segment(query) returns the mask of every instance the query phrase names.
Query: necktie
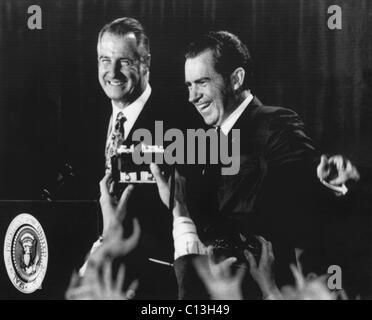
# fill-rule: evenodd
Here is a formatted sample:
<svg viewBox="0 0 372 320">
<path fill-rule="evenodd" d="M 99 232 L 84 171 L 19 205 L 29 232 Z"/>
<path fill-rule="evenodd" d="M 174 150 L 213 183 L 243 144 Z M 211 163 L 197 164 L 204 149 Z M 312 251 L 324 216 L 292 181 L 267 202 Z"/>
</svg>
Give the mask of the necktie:
<svg viewBox="0 0 372 320">
<path fill-rule="evenodd" d="M 106 146 L 106 173 L 111 171 L 111 158 L 115 155 L 118 148 L 123 144 L 125 140 L 124 123 L 126 120 L 126 118 L 122 112 L 118 112 L 113 128 L 112 132 L 109 137 Z"/>
</svg>

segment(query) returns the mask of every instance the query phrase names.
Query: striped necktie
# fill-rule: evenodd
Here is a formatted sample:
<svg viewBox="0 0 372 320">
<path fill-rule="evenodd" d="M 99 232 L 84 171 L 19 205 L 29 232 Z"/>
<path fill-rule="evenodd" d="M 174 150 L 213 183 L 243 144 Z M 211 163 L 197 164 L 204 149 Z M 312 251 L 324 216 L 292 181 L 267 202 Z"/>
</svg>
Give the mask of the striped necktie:
<svg viewBox="0 0 372 320">
<path fill-rule="evenodd" d="M 118 112 L 113 129 L 109 137 L 108 138 L 106 145 L 106 173 L 111 171 L 111 158 L 115 155 L 118 148 L 123 144 L 125 140 L 124 123 L 126 120 L 126 118 L 122 112 Z"/>
</svg>

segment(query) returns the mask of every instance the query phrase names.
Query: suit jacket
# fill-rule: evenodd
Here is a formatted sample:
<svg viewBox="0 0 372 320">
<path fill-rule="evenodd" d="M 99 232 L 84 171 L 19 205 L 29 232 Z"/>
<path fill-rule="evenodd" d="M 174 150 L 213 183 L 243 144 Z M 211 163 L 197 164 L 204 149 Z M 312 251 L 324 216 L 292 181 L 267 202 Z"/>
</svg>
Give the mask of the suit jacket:
<svg viewBox="0 0 372 320">
<path fill-rule="evenodd" d="M 279 284 L 291 282 L 292 278 L 289 269 L 289 264 L 294 261 L 294 254 L 292 249 L 297 245 L 304 244 L 304 239 L 309 239 L 304 235 L 310 235 L 312 231 L 312 224 L 304 223 L 304 219 L 311 217 L 315 206 L 309 198 L 312 194 L 312 189 L 320 189 L 320 184 L 316 177 L 316 164 L 319 158 L 313 142 L 305 133 L 303 123 L 296 113 L 288 109 L 263 105 L 255 96 L 233 127 L 240 130 L 240 141 L 232 141 L 232 143 L 240 143 L 240 154 L 236 156 L 240 162 L 240 169 L 237 175 L 213 176 L 208 174 L 208 167 L 203 177 L 199 177 L 191 180 L 188 193 L 192 195 L 189 204 L 191 214 L 198 228 L 199 235 L 206 244 L 216 238 L 227 238 L 232 239 L 231 235 L 241 233 L 245 235 L 261 235 L 273 243 L 276 260 L 278 280 Z"/>
<path fill-rule="evenodd" d="M 312 141 L 304 132 L 304 125 L 296 113 L 288 109 L 277 107 L 265 106 L 255 97 L 232 128 L 240 130 L 240 139 L 231 143 L 240 143 L 240 154 L 236 155 L 240 164 L 239 172 L 235 175 L 229 175 L 213 177 L 208 175 L 208 167 L 205 171 L 204 178 L 199 177 L 192 180 L 192 187 L 201 186 L 197 190 L 197 199 L 193 198 L 191 205 L 199 214 L 192 217 L 204 228 L 211 226 L 211 221 L 222 218 L 239 224 L 249 218 L 254 217 L 261 206 L 266 204 L 261 202 L 268 197 L 264 194 L 268 192 L 285 196 L 284 190 L 294 192 L 299 189 L 300 193 L 308 189 L 304 182 L 311 176 L 311 180 L 316 181 L 316 162 L 318 158 L 318 154 Z M 202 199 L 213 199 L 214 209 L 210 205 L 207 214 L 212 214 L 212 218 L 205 213 L 201 213 L 198 204 L 208 202 Z M 213 186 L 210 179 L 217 179 L 216 188 L 211 192 Z M 296 182 L 301 185 L 292 185 Z"/>
<path fill-rule="evenodd" d="M 141 236 L 139 245 L 136 251 L 126 263 L 130 266 L 136 277 L 141 280 L 141 284 L 137 298 L 141 299 L 162 298 L 176 298 L 176 285 L 173 268 L 169 266 L 162 266 L 148 260 L 150 258 L 169 262 L 173 261 L 174 252 L 172 234 L 172 217 L 158 195 L 158 190 L 156 184 L 136 184 L 129 200 L 127 209 L 128 215 L 126 221 L 132 221 L 132 217 L 138 217 L 141 229 Z M 168 128 L 176 126 L 175 121 L 169 114 L 168 111 L 173 105 L 173 99 L 167 95 L 162 95 L 153 90 L 151 95 L 133 126 L 125 142 L 128 147 L 132 144 L 136 145 L 140 142 L 133 140 L 132 134 L 138 129 L 146 129 L 150 131 L 154 140 L 155 138 L 155 121 L 163 121 L 164 129 L 164 133 Z M 125 224 L 126 235 L 130 234 L 132 227 L 131 223 Z M 112 121 L 111 117 L 108 132 L 111 132 Z M 155 140 L 151 142 L 155 145 Z"/>
</svg>

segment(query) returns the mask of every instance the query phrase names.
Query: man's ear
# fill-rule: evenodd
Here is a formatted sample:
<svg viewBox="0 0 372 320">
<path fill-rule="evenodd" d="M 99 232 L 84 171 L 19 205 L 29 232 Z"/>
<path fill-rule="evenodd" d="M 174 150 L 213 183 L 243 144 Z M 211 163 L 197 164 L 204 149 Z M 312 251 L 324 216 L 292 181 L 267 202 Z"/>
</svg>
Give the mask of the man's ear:
<svg viewBox="0 0 372 320">
<path fill-rule="evenodd" d="M 144 58 L 144 62 L 143 64 L 145 68 L 146 72 L 147 73 L 148 73 L 150 69 L 151 59 L 151 54 L 149 54 Z"/>
<path fill-rule="evenodd" d="M 148 69 L 150 69 L 151 59 L 151 54 L 148 54 L 147 57 L 147 62 L 146 60 L 147 63 L 146 64 Z"/>
<path fill-rule="evenodd" d="M 239 67 L 240 68 L 235 69 L 231 75 L 230 78 L 231 84 L 234 91 L 238 91 L 242 86 L 244 81 L 245 75 L 245 71 L 243 68 Z"/>
</svg>

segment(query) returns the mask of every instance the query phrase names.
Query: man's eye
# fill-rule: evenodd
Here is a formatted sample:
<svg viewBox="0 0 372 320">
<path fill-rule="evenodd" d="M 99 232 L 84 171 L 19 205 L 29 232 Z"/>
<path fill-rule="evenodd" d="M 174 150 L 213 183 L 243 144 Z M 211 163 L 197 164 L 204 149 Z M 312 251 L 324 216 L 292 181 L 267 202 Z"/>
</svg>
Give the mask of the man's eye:
<svg viewBox="0 0 372 320">
<path fill-rule="evenodd" d="M 121 65 L 125 67 L 127 67 L 131 65 L 131 61 L 126 59 L 122 60 L 121 61 Z"/>
<path fill-rule="evenodd" d="M 104 65 L 108 65 L 110 62 L 110 60 L 108 59 L 100 59 L 100 63 Z"/>
</svg>

